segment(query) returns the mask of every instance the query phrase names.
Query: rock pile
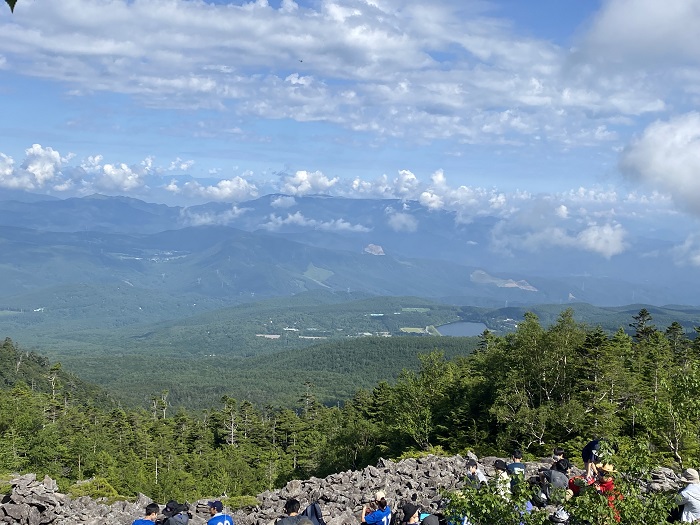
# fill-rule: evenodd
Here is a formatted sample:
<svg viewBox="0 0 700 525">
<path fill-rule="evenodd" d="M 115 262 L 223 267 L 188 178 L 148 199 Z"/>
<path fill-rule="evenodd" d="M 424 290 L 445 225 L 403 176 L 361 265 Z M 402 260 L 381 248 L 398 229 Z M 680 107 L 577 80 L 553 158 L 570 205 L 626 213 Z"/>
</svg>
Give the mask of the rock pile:
<svg viewBox="0 0 700 525">
<path fill-rule="evenodd" d="M 376 466 L 370 466 L 360 471 L 349 471 L 331 475 L 323 479 L 293 480 L 280 490 L 264 492 L 258 496 L 259 506 L 231 513 L 237 525 L 272 525 L 281 514 L 284 503 L 288 498 L 297 498 L 303 507 L 315 501 L 320 502 L 327 525 L 359 525 L 359 515 L 363 506 L 370 501 L 378 490 L 384 491 L 393 509 L 399 509 L 404 503 L 412 502 L 428 513 L 440 510 L 442 499 L 441 491 L 462 487 L 468 457 L 454 456 L 449 458 L 430 456 L 424 458 L 404 460 L 398 463 L 381 459 Z M 130 525 L 134 519 L 142 516 L 144 508 L 151 500 L 141 494 L 136 502 L 118 502 L 111 505 L 85 497 L 73 499 L 59 492 L 55 481 L 47 477 L 39 482 L 32 473 L 13 479 L 11 494 L 4 496 L 0 503 L 0 522 L 24 525 Z M 658 469 L 653 474 L 647 488 L 654 491 L 678 489 L 678 476 L 670 469 Z M 208 517 L 205 499 L 190 506 L 193 514 L 190 525 L 203 525 Z M 526 476 L 536 475 L 540 468 L 549 467 L 551 460 L 526 463 Z M 482 470 L 488 477 L 493 476 L 495 456 L 480 460 Z"/>
</svg>

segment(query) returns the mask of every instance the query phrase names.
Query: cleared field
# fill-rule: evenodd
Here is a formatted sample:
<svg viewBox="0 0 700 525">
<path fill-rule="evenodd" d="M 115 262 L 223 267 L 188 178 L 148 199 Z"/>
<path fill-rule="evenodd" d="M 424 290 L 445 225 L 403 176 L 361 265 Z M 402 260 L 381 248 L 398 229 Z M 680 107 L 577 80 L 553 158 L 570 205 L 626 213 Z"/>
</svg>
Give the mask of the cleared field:
<svg viewBox="0 0 700 525">
<path fill-rule="evenodd" d="M 402 327 L 401 326 L 400 331 L 404 333 L 426 333 L 426 332 L 425 328 L 409 327 Z"/>
</svg>

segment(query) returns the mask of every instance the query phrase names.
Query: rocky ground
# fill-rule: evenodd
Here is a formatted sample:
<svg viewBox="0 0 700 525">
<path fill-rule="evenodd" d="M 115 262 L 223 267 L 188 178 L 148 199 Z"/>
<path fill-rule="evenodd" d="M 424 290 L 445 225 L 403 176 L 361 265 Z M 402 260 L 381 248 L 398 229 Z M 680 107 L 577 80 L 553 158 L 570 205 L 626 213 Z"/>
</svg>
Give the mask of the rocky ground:
<svg viewBox="0 0 700 525">
<path fill-rule="evenodd" d="M 440 490 L 461 488 L 468 458 L 459 456 L 445 457 L 430 456 L 419 459 L 407 459 L 397 463 L 381 459 L 376 466 L 370 466 L 360 471 L 349 471 L 331 475 L 323 479 L 293 480 L 280 490 L 264 492 L 258 496 L 259 506 L 231 512 L 237 525 L 272 525 L 281 514 L 285 500 L 294 497 L 302 503 L 302 508 L 315 501 L 320 502 L 327 525 L 359 525 L 359 515 L 363 505 L 371 500 L 376 491 L 381 490 L 385 492 L 392 508 L 397 509 L 407 502 L 412 502 L 427 512 L 439 511 L 442 499 Z M 0 502 L 0 522 L 25 525 L 129 525 L 137 518 L 142 517 L 144 508 L 152 500 L 141 494 L 135 502 L 120 501 L 111 505 L 85 497 L 72 499 L 67 495 L 59 493 L 56 482 L 48 477 L 38 481 L 32 473 L 13 479 L 11 494 L 4 496 Z M 671 469 L 659 469 L 653 473 L 652 480 L 648 485 L 649 490 L 675 490 L 678 486 L 678 477 Z M 189 524 L 202 525 L 208 517 L 205 499 L 191 504 L 192 518 Z M 551 460 L 527 463 L 526 476 L 536 475 L 539 469 L 551 465 Z M 493 463 L 498 458 L 488 457 L 480 460 L 481 469 L 489 477 L 494 474 Z"/>
</svg>

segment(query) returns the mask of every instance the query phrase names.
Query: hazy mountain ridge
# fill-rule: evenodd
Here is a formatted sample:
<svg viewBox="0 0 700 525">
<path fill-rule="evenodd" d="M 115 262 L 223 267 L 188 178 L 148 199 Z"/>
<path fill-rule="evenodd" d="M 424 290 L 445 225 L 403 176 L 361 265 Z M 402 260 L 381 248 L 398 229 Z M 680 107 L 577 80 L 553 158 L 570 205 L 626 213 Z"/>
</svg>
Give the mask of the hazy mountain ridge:
<svg viewBox="0 0 700 525">
<path fill-rule="evenodd" d="M 671 248 L 671 240 L 639 235 L 630 240 L 630 250 L 610 258 L 570 248 L 557 247 L 501 252 L 493 246 L 498 217 L 475 217 L 466 222 L 451 211 L 431 211 L 412 201 L 303 196 L 268 195 L 236 205 L 213 203 L 186 208 L 147 203 L 131 198 L 94 195 L 85 198 L 0 200 L 0 242 L 4 248 L 0 260 L 8 286 L 0 291 L 0 298 L 58 284 L 127 282 L 163 292 L 186 293 L 238 302 L 235 294 L 286 295 L 312 289 L 356 290 L 379 295 L 416 295 L 438 298 L 453 297 L 463 304 L 530 304 L 577 301 L 611 305 L 638 302 L 653 304 L 697 302 L 697 269 L 648 255 Z M 381 246 L 385 257 L 374 257 L 362 251 L 370 244 Z M 472 275 L 490 275 L 489 279 L 472 279 Z"/>
</svg>

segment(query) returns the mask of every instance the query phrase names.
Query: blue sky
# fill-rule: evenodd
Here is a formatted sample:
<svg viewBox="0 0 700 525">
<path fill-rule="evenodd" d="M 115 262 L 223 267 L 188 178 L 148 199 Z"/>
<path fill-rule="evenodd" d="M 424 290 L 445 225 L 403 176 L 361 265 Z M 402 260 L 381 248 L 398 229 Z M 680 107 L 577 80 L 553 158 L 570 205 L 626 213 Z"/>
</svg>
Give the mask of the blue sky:
<svg viewBox="0 0 700 525">
<path fill-rule="evenodd" d="M 567 221 L 576 215 L 580 232 L 593 226 L 615 238 L 607 256 L 623 251 L 627 220 L 683 221 L 694 246 L 700 208 L 700 44 L 700 0 L 532 0 L 312 0 L 203 1 L 187 0 L 19 0 L 14 14 L 0 8 L 0 186 L 66 197 L 99 193 L 128 195 L 151 201 L 186 204 L 216 200 L 235 204 L 270 192 L 412 199 L 431 209 L 448 208 L 464 216 L 490 213 L 514 217 L 535 202 L 546 202 L 551 216 Z"/>
</svg>

